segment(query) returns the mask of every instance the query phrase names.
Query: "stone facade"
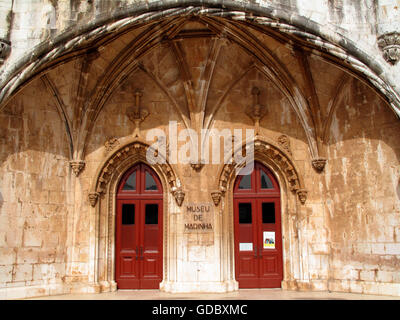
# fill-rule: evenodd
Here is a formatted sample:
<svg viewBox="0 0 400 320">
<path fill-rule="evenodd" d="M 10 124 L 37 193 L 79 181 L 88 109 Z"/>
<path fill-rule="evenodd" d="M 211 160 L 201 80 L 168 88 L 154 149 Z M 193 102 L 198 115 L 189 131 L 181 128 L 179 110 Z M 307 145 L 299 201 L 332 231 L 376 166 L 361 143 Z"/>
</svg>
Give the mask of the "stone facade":
<svg viewBox="0 0 400 320">
<path fill-rule="evenodd" d="M 388 61 L 377 42 L 386 34 L 400 31 L 395 19 L 400 3 L 395 1 L 291 1 L 226 2 L 225 8 L 207 1 L 149 2 L 145 5 L 134 1 L 1 1 L 0 10 L 8 18 L 0 23 L 0 38 L 11 46 L 0 72 L 0 298 L 14 298 L 74 292 L 103 292 L 115 289 L 115 192 L 120 178 L 134 163 L 146 161 L 146 151 L 154 142 L 145 137 L 154 127 L 168 133 L 170 121 L 176 122 L 178 132 L 190 128 L 199 133 L 201 129 L 255 129 L 255 158 L 276 174 L 281 190 L 284 288 L 296 290 L 326 290 L 400 296 L 400 178 L 399 65 L 393 52 Z M 164 187 L 163 278 L 159 289 L 171 292 L 209 291 L 225 292 L 239 289 L 234 274 L 233 199 L 234 167 L 222 164 L 174 164 L 169 158 L 167 164 L 153 166 Z M 214 203 L 213 233 L 184 233 L 184 205 L 193 202 Z M 394 23 L 379 23 L 390 16 Z M 171 148 L 171 137 L 167 134 L 167 145 Z"/>
</svg>

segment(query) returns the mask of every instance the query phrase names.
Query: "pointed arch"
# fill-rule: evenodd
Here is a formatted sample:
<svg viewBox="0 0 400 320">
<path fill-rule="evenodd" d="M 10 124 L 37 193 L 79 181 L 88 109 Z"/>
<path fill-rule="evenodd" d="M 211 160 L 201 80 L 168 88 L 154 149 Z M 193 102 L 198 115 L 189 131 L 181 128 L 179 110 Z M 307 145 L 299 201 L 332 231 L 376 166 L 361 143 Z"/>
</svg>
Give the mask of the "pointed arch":
<svg viewBox="0 0 400 320">
<path fill-rule="evenodd" d="M 299 201 L 303 204 L 305 203 L 307 196 L 307 192 L 304 186 L 304 181 L 289 154 L 273 143 L 264 137 L 258 136 L 254 141 L 254 159 L 272 168 L 274 172 L 278 173 L 284 182 L 287 189 L 293 193 L 298 195 Z M 218 181 L 217 190 L 223 197 L 237 176 L 237 173 L 245 165 L 245 161 L 238 163 L 234 162 L 229 164 L 226 158 L 218 176 Z M 233 152 L 241 152 L 246 149 L 246 145 L 251 141 L 247 141 Z"/>
</svg>

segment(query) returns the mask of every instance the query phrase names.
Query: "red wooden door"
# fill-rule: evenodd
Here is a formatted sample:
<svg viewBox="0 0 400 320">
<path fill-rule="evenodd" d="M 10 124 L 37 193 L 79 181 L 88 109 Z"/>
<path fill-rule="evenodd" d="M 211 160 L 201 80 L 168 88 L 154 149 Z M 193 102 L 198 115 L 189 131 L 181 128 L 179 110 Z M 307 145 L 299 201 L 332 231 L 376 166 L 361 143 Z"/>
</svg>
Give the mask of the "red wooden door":
<svg viewBox="0 0 400 320">
<path fill-rule="evenodd" d="M 152 289 L 159 288 L 159 284 L 162 279 L 162 211 L 162 186 L 156 174 L 147 166 L 143 164 L 139 164 L 129 170 L 122 178 L 118 189 L 117 198 L 116 239 L 116 270 L 115 275 L 118 288 L 123 289 Z"/>
<path fill-rule="evenodd" d="M 239 287 L 244 288 L 274 288 L 281 287 L 281 282 L 283 278 L 282 253 L 281 219 L 280 210 L 280 193 L 278 183 L 270 171 L 257 162 L 253 171 L 250 175 L 244 176 L 238 176 L 234 186 L 234 214 L 235 236 L 235 269 L 236 279 L 239 283 Z"/>
</svg>

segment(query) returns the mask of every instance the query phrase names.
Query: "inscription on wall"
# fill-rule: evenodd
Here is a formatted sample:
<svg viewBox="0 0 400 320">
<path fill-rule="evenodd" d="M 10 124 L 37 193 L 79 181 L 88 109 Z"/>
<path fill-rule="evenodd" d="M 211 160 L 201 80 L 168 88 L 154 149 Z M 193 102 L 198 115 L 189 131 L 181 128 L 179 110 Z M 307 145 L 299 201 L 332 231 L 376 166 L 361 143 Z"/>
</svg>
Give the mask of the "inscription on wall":
<svg viewBox="0 0 400 320">
<path fill-rule="evenodd" d="M 214 227 L 213 224 L 213 207 L 211 203 L 189 203 L 185 206 L 184 227 L 184 232 L 212 232 Z"/>
</svg>

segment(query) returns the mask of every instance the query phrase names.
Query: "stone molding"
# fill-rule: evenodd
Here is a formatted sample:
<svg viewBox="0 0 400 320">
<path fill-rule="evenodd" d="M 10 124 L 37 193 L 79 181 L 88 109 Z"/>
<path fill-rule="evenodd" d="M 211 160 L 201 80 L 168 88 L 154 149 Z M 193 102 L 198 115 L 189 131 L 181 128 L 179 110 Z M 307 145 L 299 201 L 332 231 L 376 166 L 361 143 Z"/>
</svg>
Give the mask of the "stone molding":
<svg viewBox="0 0 400 320">
<path fill-rule="evenodd" d="M 139 158 L 146 162 L 148 148 L 151 148 L 146 144 L 137 140 L 136 140 L 121 147 L 110 156 L 99 169 L 98 173 L 95 176 L 95 181 L 93 182 L 91 190 L 89 194 L 89 201 L 93 208 L 96 204 L 98 198 L 106 193 L 107 187 L 114 173 L 122 162 L 131 157 L 139 156 Z M 158 171 L 163 173 L 164 177 L 168 183 L 171 192 L 177 200 L 178 205 L 184 200 L 184 193 L 178 184 L 179 183 L 173 170 L 165 159 L 165 163 L 156 163 L 149 165 L 158 169 Z"/>
<path fill-rule="evenodd" d="M 383 51 L 383 56 L 386 61 L 391 64 L 394 65 L 400 60 L 400 33 L 398 32 L 393 32 L 391 33 L 387 33 L 382 35 L 378 37 L 378 44 L 379 48 Z"/>
<path fill-rule="evenodd" d="M 254 148 L 255 160 L 260 160 L 263 162 L 267 161 L 276 167 L 284 177 L 287 183 L 289 190 L 297 194 L 299 199 L 302 204 L 305 204 L 307 197 L 307 192 L 303 184 L 302 179 L 289 156 L 281 149 L 273 144 L 257 138 L 254 142 Z M 219 175 L 218 182 L 218 190 L 224 197 L 227 190 L 229 182 L 236 177 L 235 171 L 243 166 L 243 163 L 240 164 L 233 162 L 224 165 Z"/>
</svg>

